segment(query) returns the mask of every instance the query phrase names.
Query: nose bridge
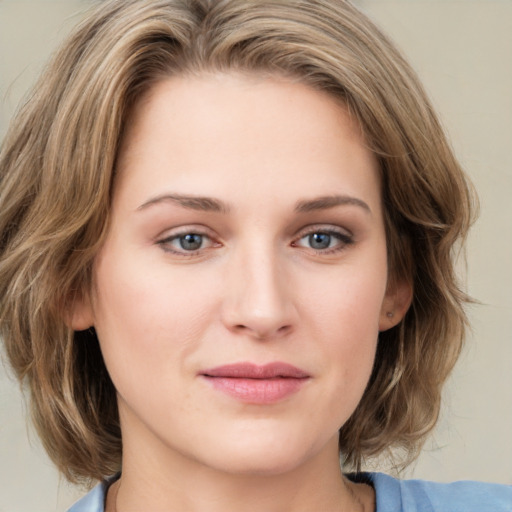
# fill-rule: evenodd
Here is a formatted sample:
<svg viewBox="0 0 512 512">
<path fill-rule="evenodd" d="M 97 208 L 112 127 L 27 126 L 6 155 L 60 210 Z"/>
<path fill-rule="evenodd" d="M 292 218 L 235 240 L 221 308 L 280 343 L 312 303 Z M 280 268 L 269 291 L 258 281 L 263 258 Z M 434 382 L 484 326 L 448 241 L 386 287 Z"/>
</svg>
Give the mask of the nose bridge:
<svg viewBox="0 0 512 512">
<path fill-rule="evenodd" d="M 256 337 L 263 338 L 288 331 L 292 327 L 294 307 L 283 264 L 282 257 L 271 241 L 253 240 L 249 243 L 241 245 L 235 252 L 229 264 L 223 315 L 228 327 L 232 329 L 241 330 Z"/>
</svg>

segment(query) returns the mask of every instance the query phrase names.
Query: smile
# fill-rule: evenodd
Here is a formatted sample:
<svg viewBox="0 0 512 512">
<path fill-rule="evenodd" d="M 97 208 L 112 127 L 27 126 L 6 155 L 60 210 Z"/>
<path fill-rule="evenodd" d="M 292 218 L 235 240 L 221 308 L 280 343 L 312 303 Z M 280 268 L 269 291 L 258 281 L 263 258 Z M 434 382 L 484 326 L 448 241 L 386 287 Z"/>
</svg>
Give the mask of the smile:
<svg viewBox="0 0 512 512">
<path fill-rule="evenodd" d="M 243 402 L 255 404 L 271 404 L 284 399 L 299 391 L 302 386 L 310 379 L 310 375 L 295 367 L 286 363 L 277 362 L 261 366 L 250 363 L 241 363 L 222 366 L 206 370 L 200 373 L 201 377 L 210 383 L 213 388 Z"/>
</svg>

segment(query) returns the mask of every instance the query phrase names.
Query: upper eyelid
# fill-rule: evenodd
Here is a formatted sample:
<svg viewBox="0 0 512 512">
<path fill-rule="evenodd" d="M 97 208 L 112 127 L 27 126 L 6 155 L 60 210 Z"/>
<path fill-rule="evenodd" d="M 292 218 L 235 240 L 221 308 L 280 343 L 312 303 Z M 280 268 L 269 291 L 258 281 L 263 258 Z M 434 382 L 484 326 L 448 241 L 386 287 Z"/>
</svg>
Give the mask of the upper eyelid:
<svg viewBox="0 0 512 512">
<path fill-rule="evenodd" d="M 316 233 L 320 233 L 328 235 L 338 239 L 342 243 L 348 244 L 349 243 L 353 243 L 354 239 L 353 235 L 349 235 L 349 234 L 338 231 L 333 230 L 327 231 L 329 230 L 311 230 L 313 231 L 303 233 L 299 236 L 298 236 L 293 240 L 292 244 L 295 244 L 301 240 Z"/>
<path fill-rule="evenodd" d="M 176 238 L 188 234 L 196 234 L 208 237 L 212 239 L 218 239 L 220 238 L 215 231 L 208 227 L 200 224 L 185 225 L 173 228 L 168 228 L 155 237 L 155 241 L 163 241 Z M 354 236 L 353 232 L 348 228 L 331 224 L 317 223 L 305 226 L 297 230 L 293 236 L 295 240 L 312 233 L 317 232 L 333 233 L 343 235 L 350 237 Z"/>
<path fill-rule="evenodd" d="M 306 226 L 297 231 L 296 237 L 300 238 L 309 234 L 317 232 L 333 233 L 338 234 L 345 235 L 349 237 L 353 237 L 354 235 L 352 231 L 347 228 L 330 224 L 311 224 L 313 225 Z"/>
<path fill-rule="evenodd" d="M 182 226 L 173 228 L 168 228 L 160 233 L 154 238 L 157 240 L 163 240 L 175 238 L 189 234 L 196 234 L 213 238 L 215 237 L 215 233 L 211 229 L 201 225 L 186 225 Z"/>
</svg>

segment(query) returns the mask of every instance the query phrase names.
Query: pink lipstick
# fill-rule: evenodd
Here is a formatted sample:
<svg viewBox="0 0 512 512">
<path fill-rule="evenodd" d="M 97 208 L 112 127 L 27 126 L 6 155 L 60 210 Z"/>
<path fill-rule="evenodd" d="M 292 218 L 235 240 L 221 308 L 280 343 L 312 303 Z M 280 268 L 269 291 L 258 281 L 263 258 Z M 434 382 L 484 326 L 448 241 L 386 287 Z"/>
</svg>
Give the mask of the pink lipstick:
<svg viewBox="0 0 512 512">
<path fill-rule="evenodd" d="M 276 362 L 261 366 L 246 362 L 221 366 L 200 372 L 201 377 L 206 380 L 216 389 L 243 402 L 257 404 L 268 404 L 277 402 L 297 392 L 310 377 L 306 372 L 286 363 Z"/>
</svg>

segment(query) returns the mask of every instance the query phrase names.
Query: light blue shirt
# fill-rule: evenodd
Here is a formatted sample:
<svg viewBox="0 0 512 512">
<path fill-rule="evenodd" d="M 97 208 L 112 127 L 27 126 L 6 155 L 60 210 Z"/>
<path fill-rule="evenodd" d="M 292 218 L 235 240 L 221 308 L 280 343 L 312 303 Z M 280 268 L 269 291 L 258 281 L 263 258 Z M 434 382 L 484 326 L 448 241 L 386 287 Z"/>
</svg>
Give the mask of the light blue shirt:
<svg viewBox="0 0 512 512">
<path fill-rule="evenodd" d="M 374 487 L 376 494 L 376 512 L 512 512 L 512 486 L 465 481 L 446 484 L 437 483 L 419 480 L 398 480 L 382 473 L 365 473 L 351 477 L 355 481 L 370 483 Z M 67 511 L 69 512 L 104 512 L 105 495 L 109 484 L 105 481 L 96 487 Z"/>
</svg>

